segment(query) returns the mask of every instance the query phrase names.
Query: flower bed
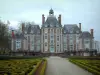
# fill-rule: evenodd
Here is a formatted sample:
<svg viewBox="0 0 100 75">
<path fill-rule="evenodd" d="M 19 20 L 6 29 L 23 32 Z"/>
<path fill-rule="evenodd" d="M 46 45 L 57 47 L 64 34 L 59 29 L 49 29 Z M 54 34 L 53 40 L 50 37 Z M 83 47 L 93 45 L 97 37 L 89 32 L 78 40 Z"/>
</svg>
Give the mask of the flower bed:
<svg viewBox="0 0 100 75">
<path fill-rule="evenodd" d="M 100 75 L 100 68 L 97 66 L 100 66 L 100 60 L 88 60 L 76 59 L 69 59 L 69 61 L 85 69 L 86 70 L 87 70 L 92 73 L 96 75 Z M 95 64 L 96 64 L 96 65 L 95 66 Z"/>
<path fill-rule="evenodd" d="M 14 60 L 0 60 L 0 74 L 3 75 L 27 75 L 34 70 L 35 70 L 38 65 L 41 61 L 41 59 L 18 59 Z"/>
</svg>

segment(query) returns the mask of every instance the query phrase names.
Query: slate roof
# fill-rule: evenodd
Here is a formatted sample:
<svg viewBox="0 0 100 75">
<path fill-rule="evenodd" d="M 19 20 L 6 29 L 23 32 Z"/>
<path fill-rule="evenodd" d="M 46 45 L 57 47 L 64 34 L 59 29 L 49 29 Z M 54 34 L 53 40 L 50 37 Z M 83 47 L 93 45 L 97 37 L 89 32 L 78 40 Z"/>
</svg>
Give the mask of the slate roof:
<svg viewBox="0 0 100 75">
<path fill-rule="evenodd" d="M 42 27 L 51 27 L 52 24 L 52 27 L 61 27 L 61 26 L 58 21 L 54 15 L 49 15 L 46 20 L 43 26 L 42 24 Z"/>
<path fill-rule="evenodd" d="M 72 34 L 70 33 L 74 34 L 72 33 L 77 33 L 78 30 L 79 34 L 81 32 L 78 26 L 76 25 L 78 24 L 65 24 L 63 28 L 63 33 L 68 33 Z"/>
<path fill-rule="evenodd" d="M 28 34 L 32 33 L 33 34 L 40 34 L 40 29 L 39 25 L 27 25 L 25 29 L 25 30 L 27 33 Z"/>
<path fill-rule="evenodd" d="M 89 32 L 87 31 L 85 31 L 81 33 L 79 37 L 80 38 L 93 38 Z"/>
<path fill-rule="evenodd" d="M 44 24 L 41 26 L 44 27 L 62 27 L 62 26 L 58 21 L 56 17 L 54 15 L 54 10 L 53 12 L 52 7 L 49 11 L 49 15 L 46 20 Z M 51 25 L 52 25 L 53 26 L 51 26 Z"/>
<path fill-rule="evenodd" d="M 49 10 L 49 14 L 54 14 L 54 12 L 52 8 Z"/>
<path fill-rule="evenodd" d="M 15 39 L 26 39 L 22 33 L 16 33 L 15 35 Z"/>
</svg>

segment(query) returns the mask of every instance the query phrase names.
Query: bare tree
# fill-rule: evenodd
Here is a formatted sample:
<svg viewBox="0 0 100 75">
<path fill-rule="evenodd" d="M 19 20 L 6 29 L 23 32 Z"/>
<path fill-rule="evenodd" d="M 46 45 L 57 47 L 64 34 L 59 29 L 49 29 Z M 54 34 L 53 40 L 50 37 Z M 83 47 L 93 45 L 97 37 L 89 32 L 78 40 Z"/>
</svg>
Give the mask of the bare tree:
<svg viewBox="0 0 100 75">
<path fill-rule="evenodd" d="M 9 37 L 10 37 L 8 29 L 8 24 L 3 23 L 5 22 L 0 21 L 0 48 L 6 48 L 4 47 L 8 48 L 9 44 Z"/>
</svg>

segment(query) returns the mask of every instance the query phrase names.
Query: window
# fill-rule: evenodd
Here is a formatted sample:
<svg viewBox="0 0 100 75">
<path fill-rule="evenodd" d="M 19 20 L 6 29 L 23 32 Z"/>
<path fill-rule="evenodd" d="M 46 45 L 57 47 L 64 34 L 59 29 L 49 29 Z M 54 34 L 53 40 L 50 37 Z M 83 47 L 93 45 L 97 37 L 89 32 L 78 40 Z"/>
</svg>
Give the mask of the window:
<svg viewBox="0 0 100 75">
<path fill-rule="evenodd" d="M 32 40 L 32 45 L 34 43 Z"/>
<path fill-rule="evenodd" d="M 57 41 L 59 41 L 59 38 L 57 38 Z"/>
<path fill-rule="evenodd" d="M 47 36 L 45 36 L 45 39 L 47 39 Z"/>
<path fill-rule="evenodd" d="M 64 29 L 64 33 L 66 33 L 66 31 Z"/>
<path fill-rule="evenodd" d="M 58 44 L 57 46 L 59 46 Z"/>
<path fill-rule="evenodd" d="M 30 42 L 30 36 L 28 36 L 28 42 Z"/>
<path fill-rule="evenodd" d="M 73 30 L 71 30 L 70 33 L 73 33 Z"/>
<path fill-rule="evenodd" d="M 53 40 L 51 40 L 51 43 L 53 43 Z"/>
<path fill-rule="evenodd" d="M 76 33 L 79 33 L 79 31 L 76 31 Z"/>
<path fill-rule="evenodd" d="M 90 42 L 89 41 L 85 41 L 86 44 Z"/>
<path fill-rule="evenodd" d="M 45 46 L 47 46 L 47 43 L 45 43 Z"/>
<path fill-rule="evenodd" d="M 77 35 L 77 38 L 79 38 L 79 35 Z"/>
<path fill-rule="evenodd" d="M 67 44 L 64 44 L 64 46 L 67 46 Z"/>
<path fill-rule="evenodd" d="M 50 24 L 51 27 L 54 27 L 52 26 L 54 25 Z"/>
<path fill-rule="evenodd" d="M 59 29 L 57 29 L 57 32 L 59 32 Z"/>
<path fill-rule="evenodd" d="M 53 36 L 50 37 L 53 38 Z"/>
<path fill-rule="evenodd" d="M 57 36 L 57 41 L 59 41 L 59 36 Z"/>
<path fill-rule="evenodd" d="M 73 45 L 70 45 L 70 50 L 73 50 Z"/>
<path fill-rule="evenodd" d="M 51 48 L 54 48 L 54 46 L 51 46 Z"/>
<path fill-rule="evenodd" d="M 64 48 L 67 48 L 65 45 Z"/>
<path fill-rule="evenodd" d="M 44 34 L 47 35 L 47 33 Z"/>
<path fill-rule="evenodd" d="M 70 35 L 70 39 L 73 39 L 73 35 Z"/>
<path fill-rule="evenodd" d="M 53 32 L 53 29 L 51 29 L 51 32 Z"/>
<path fill-rule="evenodd" d="M 64 34 L 64 38 L 67 38 L 66 34 L 65 36 Z"/>
<path fill-rule="evenodd" d="M 47 27 L 49 25 L 44 25 L 44 27 Z"/>
</svg>

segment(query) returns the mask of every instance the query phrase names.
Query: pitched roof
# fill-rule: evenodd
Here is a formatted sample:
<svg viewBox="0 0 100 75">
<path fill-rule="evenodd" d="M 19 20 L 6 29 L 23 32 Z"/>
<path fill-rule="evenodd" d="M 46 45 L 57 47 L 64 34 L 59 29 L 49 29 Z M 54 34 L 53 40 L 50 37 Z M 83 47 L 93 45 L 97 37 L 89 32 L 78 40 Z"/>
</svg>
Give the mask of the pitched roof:
<svg viewBox="0 0 100 75">
<path fill-rule="evenodd" d="M 22 33 L 16 33 L 15 35 L 15 39 L 26 39 Z"/>
<path fill-rule="evenodd" d="M 81 32 L 78 26 L 76 25 L 78 24 L 65 24 L 63 28 L 63 32 L 66 33 L 76 33 L 76 31 Z"/>
<path fill-rule="evenodd" d="M 28 25 L 27 27 L 26 25 L 26 30 L 25 30 L 28 34 L 32 33 L 33 34 L 40 34 L 40 29 L 39 25 Z"/>
<path fill-rule="evenodd" d="M 79 37 L 80 38 L 93 38 L 89 32 L 87 31 L 85 31 L 81 33 Z"/>
<path fill-rule="evenodd" d="M 46 20 L 43 26 L 42 24 L 42 27 L 51 27 L 52 24 L 52 27 L 61 27 L 61 26 L 58 21 L 54 15 L 49 15 Z"/>
</svg>

